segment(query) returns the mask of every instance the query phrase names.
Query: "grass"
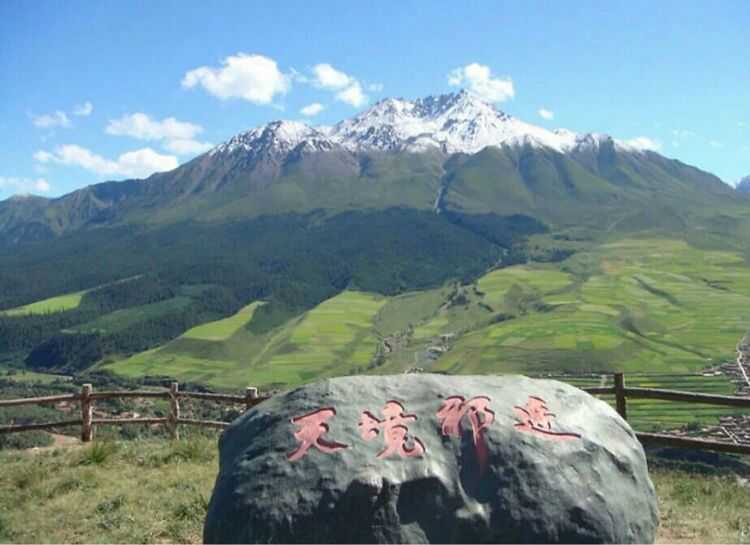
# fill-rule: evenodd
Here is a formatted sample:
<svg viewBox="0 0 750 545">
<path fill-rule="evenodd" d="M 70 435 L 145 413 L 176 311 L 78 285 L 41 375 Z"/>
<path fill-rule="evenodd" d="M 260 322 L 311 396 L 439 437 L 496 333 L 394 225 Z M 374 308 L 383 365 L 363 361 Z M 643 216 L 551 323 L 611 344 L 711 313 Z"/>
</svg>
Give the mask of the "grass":
<svg viewBox="0 0 750 545">
<path fill-rule="evenodd" d="M 750 497 L 750 486 L 740 484 L 737 477 L 730 475 L 702 475 L 680 470 L 657 469 L 650 472 L 657 491 L 660 511 L 660 526 L 656 542 L 671 543 L 750 543 L 750 513 L 747 508 Z"/>
<path fill-rule="evenodd" d="M 254 302 L 240 310 L 234 315 L 228 318 L 200 325 L 193 328 L 184 333 L 183 337 L 189 339 L 195 339 L 213 341 L 223 341 L 228 339 L 251 320 L 256 309 L 264 303 L 258 302 Z"/>
<path fill-rule="evenodd" d="M 78 308 L 80 305 L 83 297 L 88 290 L 62 295 L 46 299 L 11 309 L 0 311 L 0 315 L 5 316 L 20 316 L 36 314 L 46 314 L 55 313 Z"/>
<path fill-rule="evenodd" d="M 131 281 L 141 277 L 141 275 L 137 275 L 126 278 L 107 284 L 78 292 L 60 295 L 10 309 L 0 310 L 0 316 L 20 316 L 36 314 L 48 314 L 66 311 L 75 309 L 81 306 L 84 295 L 89 292 L 108 286 Z"/>
<path fill-rule="evenodd" d="M 196 436 L 172 442 L 161 439 L 95 443 L 91 446 L 43 451 L 36 454 L 20 451 L 0 451 L 0 541 L 11 543 L 201 543 L 202 527 L 218 468 L 216 439 Z M 657 466 L 650 471 L 656 488 L 661 517 L 657 543 L 748 543 L 750 539 L 750 514 L 746 507 L 750 502 L 750 488 L 729 472 L 705 474 L 694 470 L 696 466 L 684 465 L 679 468 Z"/>
<path fill-rule="evenodd" d="M 252 323 L 252 314 L 258 305 L 251 305 L 232 318 L 204 325 L 159 348 L 144 352 L 104 367 L 123 376 L 166 375 L 185 381 L 199 382 L 221 389 L 239 389 L 245 386 L 296 385 L 322 377 L 346 374 L 364 370 L 376 354 L 379 338 L 375 325 L 376 316 L 387 299 L 376 295 L 347 290 L 302 315 L 293 318 L 280 327 L 258 335 L 245 326 Z"/>
<path fill-rule="evenodd" d="M 246 385 L 288 387 L 326 377 L 356 373 L 399 373 L 415 366 L 431 371 L 471 374 L 608 374 L 620 370 L 640 385 L 731 394 L 734 386 L 724 377 L 702 377 L 701 370 L 734 358 L 734 347 L 750 326 L 750 271 L 743 256 L 735 251 L 697 248 L 679 240 L 656 238 L 632 238 L 591 246 L 559 264 L 528 264 L 494 270 L 469 285 L 450 284 L 439 288 L 389 297 L 348 290 L 272 330 L 256 334 L 252 327 L 252 305 L 230 318 L 197 327 L 169 344 L 107 366 L 124 376 L 165 375 L 234 390 Z M 715 423 L 719 415 L 732 413 L 730 409 L 690 406 L 637 399 L 631 403 L 633 422 L 641 429 Z"/>
<path fill-rule="evenodd" d="M 721 406 L 650 399 L 627 399 L 628 423 L 639 431 L 658 431 L 666 429 L 674 430 L 687 426 L 704 426 L 716 424 L 720 416 L 732 414 L 740 415 L 747 412 L 740 409 L 733 409 Z M 633 374 L 626 375 L 626 385 L 632 387 L 667 389 L 672 389 L 689 392 L 723 395 L 733 395 L 735 391 L 734 385 L 726 376 L 720 375 L 705 376 L 701 374 Z M 558 376 L 545 374 L 545 378 L 552 378 L 570 383 L 580 388 L 604 386 L 611 387 L 613 383 L 612 375 L 582 377 Z M 598 396 L 602 399 L 615 406 L 614 396 Z"/>
<path fill-rule="evenodd" d="M 424 321 L 434 315 L 445 302 L 450 289 L 445 287 L 436 289 L 409 293 L 390 298 L 379 311 L 375 320 L 375 326 L 378 332 L 384 336 L 395 334 Z"/>
<path fill-rule="evenodd" d="M 0 367 L 0 380 L 6 380 L 18 383 L 45 384 L 49 384 L 62 379 L 64 377 L 58 375 L 34 372 L 25 370 L 7 369 L 4 371 Z"/>
<path fill-rule="evenodd" d="M 456 372 L 532 372 L 551 371 L 604 372 L 617 369 L 630 373 L 691 373 L 732 357 L 735 345 L 744 334 L 750 322 L 750 272 L 741 256 L 730 252 L 698 250 L 680 241 L 656 239 L 639 239 L 606 244 L 577 256 L 562 264 L 562 270 L 551 274 L 554 280 L 535 284 L 535 274 L 517 275 L 517 291 L 537 292 L 537 310 L 530 306 L 516 319 L 475 328 L 462 337 L 448 356 L 442 359 L 435 369 Z M 492 304 L 509 304 L 513 288 L 507 288 L 509 274 L 498 270 L 499 279 L 483 278 L 477 283 L 487 291 L 484 299 Z M 428 335 L 445 330 L 450 324 L 447 316 L 439 316 L 421 330 Z M 585 259 L 593 263 L 594 273 L 567 276 L 569 285 L 561 285 L 567 269 L 575 270 Z"/>
<path fill-rule="evenodd" d="M 104 315 L 94 320 L 74 327 L 66 331 L 81 333 L 98 333 L 109 334 L 122 331 L 138 323 L 149 319 L 153 319 L 188 307 L 192 301 L 191 297 L 183 296 L 177 296 L 162 301 L 118 310 Z"/>
<path fill-rule="evenodd" d="M 199 543 L 207 504 L 217 471 L 216 440 L 197 437 L 177 442 L 158 440 L 109 443 L 95 443 L 90 447 L 61 449 L 33 454 L 16 451 L 0 452 L 0 540 L 4 542 L 109 543 L 152 543 L 156 542 Z"/>
</svg>

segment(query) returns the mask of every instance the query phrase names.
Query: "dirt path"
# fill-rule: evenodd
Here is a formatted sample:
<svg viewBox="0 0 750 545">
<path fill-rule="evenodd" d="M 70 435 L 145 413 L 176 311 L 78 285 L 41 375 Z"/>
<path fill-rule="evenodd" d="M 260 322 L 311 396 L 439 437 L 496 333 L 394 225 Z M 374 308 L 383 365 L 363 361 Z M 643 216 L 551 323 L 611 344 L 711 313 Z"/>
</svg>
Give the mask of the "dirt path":
<svg viewBox="0 0 750 545">
<path fill-rule="evenodd" d="M 741 342 L 737 347 L 737 356 L 736 360 L 741 374 L 744 379 L 746 384 L 749 389 L 750 387 L 750 380 L 746 367 L 748 365 L 745 350 L 745 346 Z"/>
</svg>

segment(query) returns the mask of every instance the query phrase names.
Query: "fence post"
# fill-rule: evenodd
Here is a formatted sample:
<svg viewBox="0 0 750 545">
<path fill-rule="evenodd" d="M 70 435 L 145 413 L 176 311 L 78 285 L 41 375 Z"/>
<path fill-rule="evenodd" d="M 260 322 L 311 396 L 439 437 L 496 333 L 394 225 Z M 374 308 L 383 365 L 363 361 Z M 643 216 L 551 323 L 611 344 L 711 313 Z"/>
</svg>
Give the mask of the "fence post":
<svg viewBox="0 0 750 545">
<path fill-rule="evenodd" d="M 259 397 L 258 390 L 256 387 L 247 387 L 245 393 L 245 400 L 246 410 L 250 410 L 254 404 L 255 400 Z"/>
<path fill-rule="evenodd" d="M 179 387 L 178 382 L 172 382 L 170 385 L 170 412 L 168 422 L 169 431 L 172 439 L 179 440 L 178 420 L 180 417 L 180 408 L 178 396 Z"/>
<path fill-rule="evenodd" d="M 81 405 L 82 421 L 81 438 L 82 442 L 90 442 L 93 437 L 93 426 L 92 422 L 93 416 L 93 409 L 91 395 L 93 389 L 91 384 L 83 384 L 81 392 Z"/>
<path fill-rule="evenodd" d="M 620 372 L 614 374 L 614 385 L 616 400 L 616 410 L 624 420 L 627 420 L 627 412 L 625 391 L 624 374 Z"/>
</svg>

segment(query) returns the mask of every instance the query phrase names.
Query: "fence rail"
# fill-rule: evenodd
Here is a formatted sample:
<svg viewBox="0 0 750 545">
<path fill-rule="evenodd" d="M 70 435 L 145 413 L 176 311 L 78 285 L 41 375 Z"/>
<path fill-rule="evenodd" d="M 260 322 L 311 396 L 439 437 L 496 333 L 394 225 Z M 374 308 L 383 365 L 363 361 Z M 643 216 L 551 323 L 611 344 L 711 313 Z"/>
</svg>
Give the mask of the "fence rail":
<svg viewBox="0 0 750 545">
<path fill-rule="evenodd" d="M 247 387 L 243 396 L 226 394 L 181 391 L 177 382 L 173 382 L 168 390 L 158 391 L 108 391 L 94 392 L 91 384 L 84 384 L 80 394 L 71 394 L 8 400 L 0 400 L 0 408 L 66 402 L 79 402 L 81 409 L 81 418 L 47 423 L 13 424 L 0 426 L 0 434 L 37 430 L 44 430 L 77 425 L 81 426 L 81 439 L 85 442 L 92 441 L 95 426 L 102 425 L 144 424 L 166 426 L 172 437 L 179 438 L 179 425 L 186 425 L 222 429 L 228 426 L 226 422 L 185 418 L 180 415 L 180 399 L 197 399 L 221 403 L 245 405 L 246 411 L 269 397 L 260 396 L 257 388 Z M 631 388 L 626 387 L 624 373 L 614 373 L 614 386 L 583 388 L 588 393 L 594 395 L 614 395 L 617 413 L 627 420 L 627 399 L 655 399 L 746 408 L 750 409 L 750 398 L 744 397 L 695 393 L 667 389 Z M 169 401 L 170 409 L 168 417 L 114 418 L 93 418 L 94 401 L 120 398 L 161 398 Z M 750 445 L 715 441 L 664 434 L 637 432 L 636 436 L 643 445 L 661 445 L 682 448 L 701 449 L 750 455 Z"/>
<path fill-rule="evenodd" d="M 639 388 L 628 388 L 625 383 L 625 377 L 623 373 L 614 373 L 614 387 L 603 387 L 583 388 L 583 390 L 593 395 L 614 395 L 617 412 L 627 421 L 627 399 L 657 399 L 661 400 L 738 407 L 750 409 L 750 398 L 746 397 L 719 395 L 696 393 L 665 389 Z M 643 445 L 660 445 L 681 448 L 699 449 L 750 455 L 750 444 L 742 444 L 708 440 L 664 434 L 637 432 L 636 436 Z"/>
<path fill-rule="evenodd" d="M 180 391 L 178 383 L 173 381 L 168 390 L 156 391 L 147 390 L 137 391 L 106 391 L 94 392 L 92 384 L 83 384 L 80 394 L 72 394 L 5 400 L 0 400 L 0 408 L 33 405 L 50 404 L 64 402 L 72 402 L 80 404 L 81 418 L 55 422 L 0 425 L 0 434 L 39 430 L 47 430 L 77 425 L 81 426 L 81 438 L 84 443 L 93 440 L 95 426 L 105 425 L 143 424 L 148 425 L 165 425 L 173 438 L 179 438 L 178 425 L 187 425 L 221 429 L 228 427 L 228 423 L 219 421 L 184 418 L 180 416 L 180 399 L 200 399 L 219 403 L 244 405 L 246 411 L 269 397 L 260 396 L 257 387 L 247 387 L 244 396 L 225 394 Z M 169 400 L 170 409 L 167 417 L 145 417 L 95 418 L 93 414 L 94 402 L 101 399 L 152 398 Z"/>
</svg>

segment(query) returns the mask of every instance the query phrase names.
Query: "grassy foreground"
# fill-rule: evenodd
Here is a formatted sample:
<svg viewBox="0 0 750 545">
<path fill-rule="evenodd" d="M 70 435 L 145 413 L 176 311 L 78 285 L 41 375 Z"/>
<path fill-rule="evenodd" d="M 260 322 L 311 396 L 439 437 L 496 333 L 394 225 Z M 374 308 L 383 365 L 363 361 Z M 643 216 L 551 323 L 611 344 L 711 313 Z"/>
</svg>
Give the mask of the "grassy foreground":
<svg viewBox="0 0 750 545">
<path fill-rule="evenodd" d="M 127 442 L 97 442 L 90 446 L 33 452 L 7 451 L 0 453 L 0 542 L 31 543 L 152 543 L 156 542 L 201 543 L 202 526 L 217 470 L 216 438 L 194 436 L 177 442 L 162 440 L 142 440 Z M 736 476 L 699 474 L 683 469 L 658 468 L 651 471 L 659 498 L 661 521 L 657 543 L 750 543 L 750 486 L 741 483 Z"/>
</svg>

